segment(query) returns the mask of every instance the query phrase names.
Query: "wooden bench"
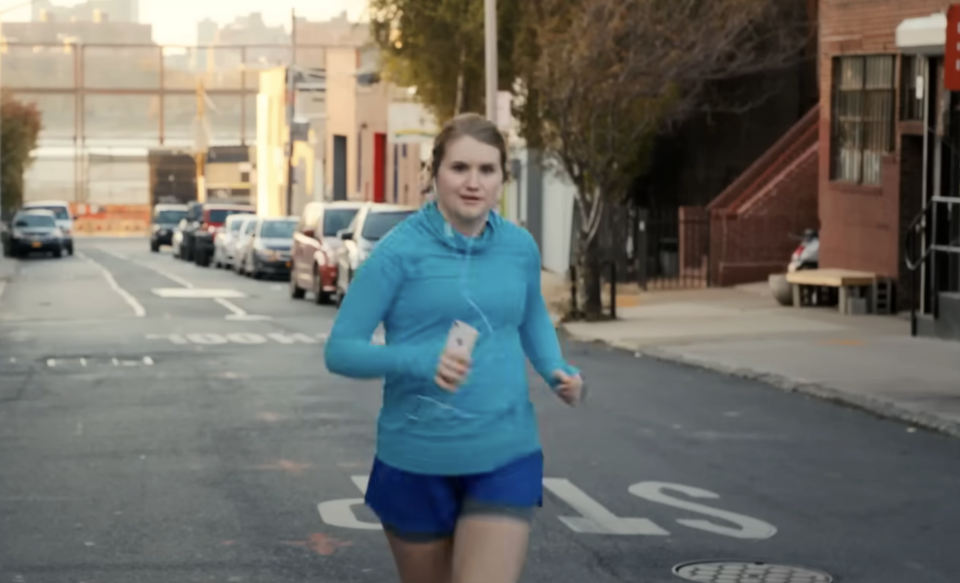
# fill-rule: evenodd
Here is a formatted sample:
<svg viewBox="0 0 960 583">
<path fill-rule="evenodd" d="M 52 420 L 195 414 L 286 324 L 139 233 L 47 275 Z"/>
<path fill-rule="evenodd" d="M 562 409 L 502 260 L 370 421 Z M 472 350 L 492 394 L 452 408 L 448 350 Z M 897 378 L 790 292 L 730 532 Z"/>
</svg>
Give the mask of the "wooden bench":
<svg viewBox="0 0 960 583">
<path fill-rule="evenodd" d="M 797 308 L 804 306 L 806 293 L 813 288 L 837 288 L 839 293 L 838 300 L 838 306 L 841 314 L 847 314 L 849 309 L 849 298 L 854 297 L 864 297 L 866 292 L 872 292 L 875 312 L 878 296 L 877 290 L 878 276 L 874 273 L 840 269 L 814 269 L 793 272 L 786 275 L 786 280 L 793 285 L 793 306 Z"/>
</svg>

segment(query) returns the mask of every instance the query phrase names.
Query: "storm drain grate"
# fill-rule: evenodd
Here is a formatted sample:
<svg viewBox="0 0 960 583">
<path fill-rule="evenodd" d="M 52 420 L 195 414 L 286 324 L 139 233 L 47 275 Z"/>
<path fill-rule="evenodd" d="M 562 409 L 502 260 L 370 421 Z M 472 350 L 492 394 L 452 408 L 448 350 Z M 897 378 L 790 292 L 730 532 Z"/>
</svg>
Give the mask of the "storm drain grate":
<svg viewBox="0 0 960 583">
<path fill-rule="evenodd" d="M 673 568 L 673 573 L 677 576 L 687 580 L 701 583 L 832 583 L 833 577 L 823 572 L 795 566 L 771 564 L 759 562 L 697 561 L 680 564 Z"/>
</svg>

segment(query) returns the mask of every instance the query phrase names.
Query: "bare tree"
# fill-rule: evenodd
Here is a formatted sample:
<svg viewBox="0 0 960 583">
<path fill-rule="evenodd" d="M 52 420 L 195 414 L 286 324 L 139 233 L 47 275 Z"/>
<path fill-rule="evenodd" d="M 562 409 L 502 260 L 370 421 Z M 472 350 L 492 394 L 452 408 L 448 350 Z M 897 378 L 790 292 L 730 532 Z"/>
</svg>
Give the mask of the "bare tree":
<svg viewBox="0 0 960 583">
<path fill-rule="evenodd" d="M 536 119 L 536 142 L 563 167 L 577 188 L 576 204 L 581 219 L 577 237 L 577 269 L 581 316 L 587 319 L 601 318 L 600 261 L 597 234 L 606 206 L 617 203 L 648 157 L 652 140 L 662 128 L 701 111 L 745 111 L 766 96 L 721 95 L 712 90 L 720 83 L 792 65 L 802 57 L 812 32 L 804 0 L 531 0 L 526 22 L 537 46 L 523 68 L 524 104 L 523 119 Z"/>
</svg>

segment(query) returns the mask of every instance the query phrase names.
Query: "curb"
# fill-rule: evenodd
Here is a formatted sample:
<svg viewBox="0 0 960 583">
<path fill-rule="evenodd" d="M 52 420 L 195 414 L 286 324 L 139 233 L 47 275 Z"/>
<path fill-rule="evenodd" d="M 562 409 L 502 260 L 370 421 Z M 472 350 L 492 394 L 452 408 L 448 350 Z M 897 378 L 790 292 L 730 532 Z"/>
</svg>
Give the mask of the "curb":
<svg viewBox="0 0 960 583">
<path fill-rule="evenodd" d="M 0 257 L 0 281 L 5 282 L 9 282 L 15 278 L 19 271 L 19 261 L 8 259 L 9 258 Z M 5 267 L 8 263 L 11 267 Z"/>
<path fill-rule="evenodd" d="M 647 357 L 660 361 L 674 363 L 719 373 L 734 377 L 758 381 L 786 392 L 803 394 L 866 411 L 879 417 L 904 422 L 953 437 L 960 438 L 960 422 L 943 418 L 933 414 L 912 410 L 892 400 L 861 394 L 815 382 L 792 378 L 776 374 L 759 372 L 751 369 L 740 368 L 666 352 L 656 348 L 639 347 L 616 341 L 611 342 L 579 336 L 571 333 L 562 326 L 558 328 L 570 340 L 586 343 L 599 343 L 615 349 L 629 352 L 635 355 Z"/>
</svg>

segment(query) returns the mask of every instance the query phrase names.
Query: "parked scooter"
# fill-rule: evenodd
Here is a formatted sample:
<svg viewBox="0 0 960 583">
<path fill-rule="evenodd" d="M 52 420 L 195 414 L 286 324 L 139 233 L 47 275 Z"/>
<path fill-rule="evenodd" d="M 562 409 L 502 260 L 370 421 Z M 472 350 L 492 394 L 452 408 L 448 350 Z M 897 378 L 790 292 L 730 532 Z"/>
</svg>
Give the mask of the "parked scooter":
<svg viewBox="0 0 960 583">
<path fill-rule="evenodd" d="M 795 272 L 800 270 L 817 269 L 819 264 L 819 239 L 818 232 L 814 229 L 808 229 L 804 231 L 802 241 L 792 254 L 791 259 L 788 265 L 788 272 Z"/>
</svg>

